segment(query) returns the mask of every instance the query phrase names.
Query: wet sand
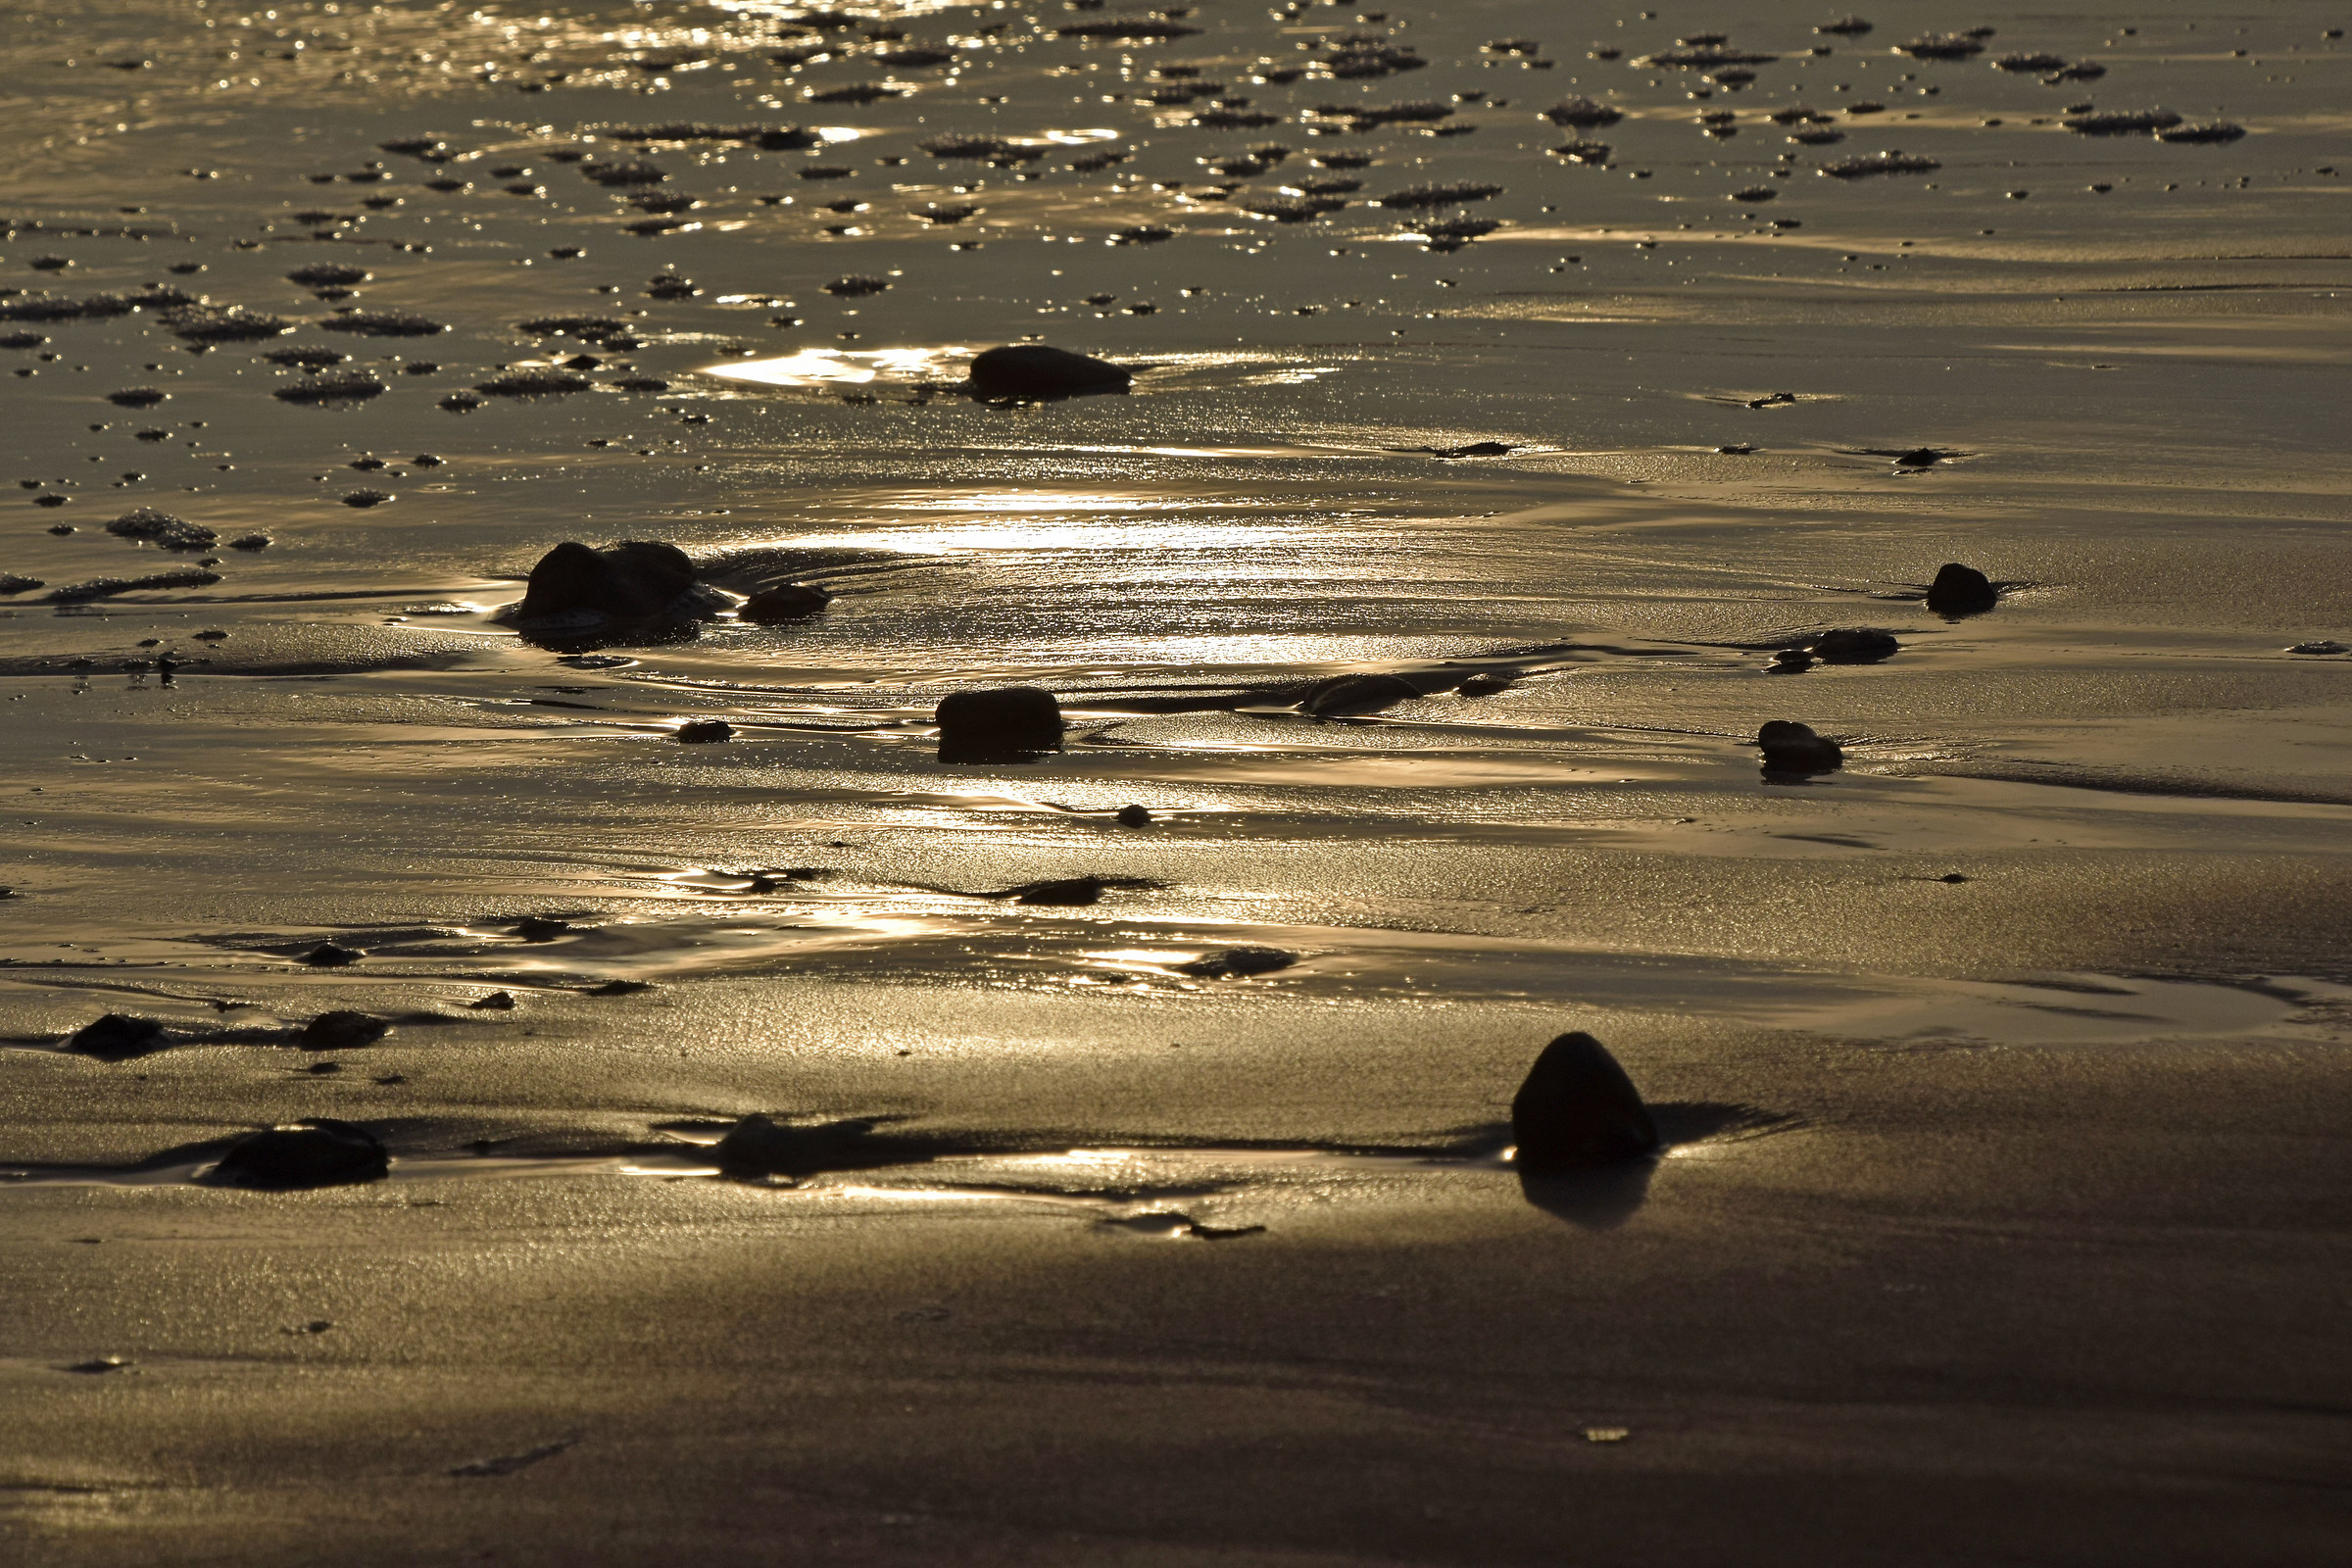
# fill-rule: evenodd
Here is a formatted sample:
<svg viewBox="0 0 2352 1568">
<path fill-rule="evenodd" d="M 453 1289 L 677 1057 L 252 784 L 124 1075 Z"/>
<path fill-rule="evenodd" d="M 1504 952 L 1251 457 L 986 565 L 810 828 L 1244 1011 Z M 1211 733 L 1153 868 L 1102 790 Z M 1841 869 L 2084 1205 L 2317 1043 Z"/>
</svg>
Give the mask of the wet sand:
<svg viewBox="0 0 2352 1568">
<path fill-rule="evenodd" d="M 2344 591 L 2344 18 L 2300 4 L 2242 19 L 1877 9 L 1859 34 L 1797 7 L 1646 18 L 1491 1 L 1440 9 L 580 6 L 527 12 L 131 5 L 26 8 L 0 212 L 0 378 L 17 510 L 0 539 L 0 749 L 16 809 L 0 878 L 0 1301 L 9 1311 L 0 1537 L 27 1564 L 776 1561 L 863 1563 L 2334 1562 L 2342 1556 L 2352 729 Z M 806 619 L 516 629 L 531 564 L 566 539 L 675 543 L 726 605 L 790 582 L 832 595 Z M 1547 1039 L 1598 1035 L 1653 1106 L 1662 1156 L 1581 1179 L 1528 1176 L 1509 1155 L 1511 1095 Z M 388 1177 L 304 1192 L 223 1188 L 214 1164 L 252 1129 L 326 1116 L 382 1140 Z M 951 692 L 1046 687 L 1070 724 L 1062 751 L 1022 762 L 942 762 L 933 710 Z M 1035 405 L 969 395 L 975 354 L 1030 338 L 1127 367 L 1131 392 Z M 716 1141 L 748 1115 L 824 1131 L 822 1169 L 722 1171 Z M 1783 718 L 1836 741 L 1834 771 L 1760 769 L 1757 727 Z M 1992 610 L 1946 616 L 1922 598 L 1955 560 L 2001 585 Z M 70 1043 L 107 1012 L 158 1026 L 111 1060 Z"/>
</svg>

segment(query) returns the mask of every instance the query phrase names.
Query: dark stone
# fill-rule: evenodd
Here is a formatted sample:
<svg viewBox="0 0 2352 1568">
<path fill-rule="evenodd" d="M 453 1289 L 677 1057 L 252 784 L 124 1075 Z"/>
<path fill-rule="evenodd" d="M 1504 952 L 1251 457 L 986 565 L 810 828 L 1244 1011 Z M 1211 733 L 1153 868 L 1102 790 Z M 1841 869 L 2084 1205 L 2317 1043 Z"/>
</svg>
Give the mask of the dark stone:
<svg viewBox="0 0 2352 1568">
<path fill-rule="evenodd" d="M 874 1128 L 870 1121 L 851 1120 L 807 1127 L 781 1124 L 764 1115 L 757 1113 L 743 1117 L 713 1148 L 713 1158 L 723 1174 L 736 1177 L 770 1175 L 801 1176 L 856 1164 Z"/>
<path fill-rule="evenodd" d="M 330 1051 L 362 1048 L 372 1044 L 383 1037 L 390 1027 L 387 1021 L 354 1010 L 332 1010 L 315 1017 L 305 1025 L 300 1038 L 302 1048 L 311 1051 Z"/>
<path fill-rule="evenodd" d="M 1880 662 L 1899 651 L 1900 643 L 1890 633 L 1875 628 L 1841 628 L 1821 632 L 1812 638 L 1805 650 L 1826 662 L 1848 663 Z"/>
<path fill-rule="evenodd" d="M 682 551 L 665 543 L 627 541 L 597 549 L 568 540 L 547 553 L 533 567 L 523 599 L 508 612 L 508 618 L 516 623 L 595 619 L 644 621 L 710 612 L 698 599 L 695 566 Z"/>
<path fill-rule="evenodd" d="M 1061 748 L 1064 725 L 1058 704 L 1052 693 L 1031 686 L 956 692 L 942 700 L 934 714 L 939 729 L 938 760 L 955 762 L 1022 760 Z"/>
<path fill-rule="evenodd" d="M 1072 878 L 1053 879 L 1025 884 L 1011 893 L 1012 903 L 1025 906 L 1066 907 L 1091 906 L 1099 902 L 1103 892 L 1111 884 L 1099 877 L 1084 876 Z"/>
<path fill-rule="evenodd" d="M 1301 711 L 1316 717 L 1371 712 L 1419 698 L 1424 694 L 1411 683 L 1394 675 L 1372 674 L 1334 677 L 1316 685 L 1299 705 Z"/>
<path fill-rule="evenodd" d="M 214 1184 L 268 1190 L 291 1190 L 374 1181 L 388 1175 L 388 1153 L 380 1143 L 361 1126 L 319 1117 L 306 1123 L 280 1126 L 252 1134 L 232 1147 L 209 1175 Z"/>
<path fill-rule="evenodd" d="M 468 1004 L 472 1009 L 489 1010 L 510 1010 L 515 1007 L 516 1002 L 511 992 L 499 991 L 476 1000 Z"/>
<path fill-rule="evenodd" d="M 569 921 L 561 917 L 528 916 L 507 929 L 528 943 L 541 943 L 551 941 L 573 930 Z"/>
<path fill-rule="evenodd" d="M 106 1061 L 126 1060 L 166 1049 L 171 1045 L 162 1024 L 156 1020 L 116 1013 L 108 1013 L 77 1031 L 66 1041 L 67 1050 Z"/>
<path fill-rule="evenodd" d="M 1829 772 L 1841 765 L 1844 754 L 1836 742 L 1819 735 L 1805 724 L 1785 719 L 1766 722 L 1760 729 L 1756 743 L 1763 751 L 1763 765 L 1766 771 L 1806 774 Z"/>
<path fill-rule="evenodd" d="M 1509 677 L 1492 673 L 1484 673 L 1470 676 L 1458 683 L 1455 689 L 1460 696 L 1473 698 L 1493 696 L 1511 689 L 1513 682 Z"/>
<path fill-rule="evenodd" d="M 801 620 L 816 613 L 830 602 L 831 596 L 821 589 L 798 584 L 785 584 L 763 590 L 748 599 L 737 611 L 741 619 L 759 624 L 775 624 Z"/>
<path fill-rule="evenodd" d="M 1996 607 L 1999 592 L 1984 573 L 1963 564 L 1947 563 L 1940 566 L 1926 596 L 1926 605 L 1931 611 L 1947 615 L 1965 615 L 1983 612 Z"/>
<path fill-rule="evenodd" d="M 1125 393 L 1133 382 L 1130 372 L 1107 362 L 1043 345 L 1014 345 L 986 350 L 975 359 L 969 370 L 969 383 L 980 396 L 1027 401 L 1048 401 L 1087 395 Z"/>
<path fill-rule="evenodd" d="M 1767 665 L 1766 673 L 1780 674 L 1802 672 L 1811 668 L 1816 662 L 1812 653 L 1802 649 L 1783 649 L 1776 652 Z"/>
<path fill-rule="evenodd" d="M 1520 1168 L 1534 1172 L 1561 1172 L 1592 1169 L 1633 1161 L 1654 1153 L 1661 1147 L 1658 1132 L 1638 1091 L 1614 1057 L 1590 1034 L 1575 1032 L 1556 1037 L 1541 1054 L 1515 1097 L 1512 1107 L 1512 1128 Z"/>
<path fill-rule="evenodd" d="M 583 994 L 593 996 L 619 996 L 639 994 L 656 988 L 649 982 L 617 979 L 587 988 Z"/>
<path fill-rule="evenodd" d="M 299 957 L 299 961 L 308 965 L 319 967 L 344 966 L 360 960 L 365 955 L 361 951 L 348 949 L 326 941 Z"/>
<path fill-rule="evenodd" d="M 1433 455 L 1441 459 L 1451 460 L 1506 456 L 1515 449 L 1512 445 L 1494 441 L 1483 441 L 1459 447 L 1445 449 L 1429 449 Z"/>
<path fill-rule="evenodd" d="M 1270 948 L 1241 947 L 1210 954 L 1175 966 L 1175 972 L 1197 978 L 1219 979 L 1245 977 L 1273 972 L 1293 966 L 1298 961 L 1298 955 Z"/>
<path fill-rule="evenodd" d="M 196 551 L 210 548 L 218 538 L 216 531 L 201 524 L 192 523 L 153 508 L 142 507 L 125 514 L 106 525 L 109 534 L 176 551 Z"/>
<path fill-rule="evenodd" d="M 682 725 L 675 733 L 675 739 L 682 744 L 707 744 L 727 741 L 736 734 L 732 726 L 723 720 L 704 719 L 690 721 Z"/>
<path fill-rule="evenodd" d="M 1128 827 L 1140 827 L 1151 824 L 1153 819 L 1152 813 L 1147 808 L 1139 805 L 1130 805 L 1120 808 L 1115 814 L 1115 819 L 1120 825 Z"/>
</svg>

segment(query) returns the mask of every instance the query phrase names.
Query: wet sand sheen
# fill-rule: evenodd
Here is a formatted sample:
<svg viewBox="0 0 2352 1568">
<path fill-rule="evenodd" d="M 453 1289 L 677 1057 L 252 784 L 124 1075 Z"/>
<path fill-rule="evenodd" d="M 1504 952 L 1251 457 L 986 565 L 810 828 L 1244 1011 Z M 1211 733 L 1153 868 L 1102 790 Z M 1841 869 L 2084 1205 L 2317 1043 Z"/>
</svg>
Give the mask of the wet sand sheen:
<svg viewBox="0 0 2352 1568">
<path fill-rule="evenodd" d="M 1512 0 L 1420 9 L 908 5 L 239 10 L 111 3 L 31 9 L 0 233 L 0 345 L 17 521 L 0 535 L 0 727 L 16 811 L 0 907 L 0 1296 L 13 1313 L 0 1530 L 30 1563 L 541 1561 L 1436 1562 L 2330 1561 L 2344 1210 L 2346 732 L 2340 30 L 2324 16 L 1872 15 L 1573 16 Z M 1655 1113 L 1663 1154 L 1595 1176 L 1540 1178 L 1507 1155 L 1511 1095 L 1546 1039 L 1600 1036 Z M 563 541 L 673 543 L 692 589 L 627 625 L 552 613 L 533 565 Z M 256 1127 L 346 1122 L 389 1175 L 303 1192 L 221 1186 L 212 1165 Z M 956 762 L 941 702 L 1010 685 L 1057 699 L 1060 750 Z M 981 351 L 1042 342 L 1114 364 L 1125 391 L 1044 402 Z M 750 1171 L 716 1150 L 759 1129 L 823 1159 Z M 1937 597 L 1945 562 L 1982 568 L 1982 601 Z"/>
</svg>

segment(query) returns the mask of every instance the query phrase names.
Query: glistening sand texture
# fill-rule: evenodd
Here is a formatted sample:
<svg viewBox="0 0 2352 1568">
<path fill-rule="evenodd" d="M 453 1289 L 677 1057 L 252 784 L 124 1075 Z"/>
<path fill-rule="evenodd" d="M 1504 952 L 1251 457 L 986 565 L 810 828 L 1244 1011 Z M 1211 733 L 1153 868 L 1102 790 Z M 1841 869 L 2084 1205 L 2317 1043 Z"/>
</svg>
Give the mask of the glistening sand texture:
<svg viewBox="0 0 2352 1568">
<path fill-rule="evenodd" d="M 1050 6 L 636 7 L 19 6 L 0 299 L 8 491 L 0 664 L 10 831 L 0 905 L 2 1543 L 24 1563 L 2327 1563 L 2344 1556 L 2347 707 L 2349 619 L 2343 588 L 2347 83 L 2341 8 L 2289 2 L 2240 18 L 1872 7 L 1867 35 L 1814 33 L 1828 10 L 1739 7 L 1747 82 L 1633 62 L 1727 19 L 1490 2 L 1372 12 L 1202 3 L 1164 43 L 1051 36 L 1133 13 Z M 563 539 L 674 541 L 735 592 L 806 580 L 837 596 L 815 618 L 653 646 L 532 645 L 492 617 Z M 1499 1155 L 1511 1091 L 1546 1038 L 1592 1030 L 1651 1098 L 1674 1148 L 1617 1182 L 1526 1185 Z M 388 1182 L 270 1196 L 189 1182 L 236 1132 L 306 1115 L 363 1122 L 395 1152 Z M 938 1159 L 762 1185 L 711 1177 L 706 1145 L 750 1113 L 860 1119 Z M 1019 680 L 1062 695 L 1073 744 L 1027 765 L 938 763 L 927 717 L 948 691 Z M 947 391 L 978 349 L 1033 335 L 1134 368 L 1132 396 L 1000 409 Z M 1775 717 L 1838 737 L 1846 767 L 1802 783 L 1760 778 L 1750 736 Z M 1366 716 L 1311 719 L 1291 706 L 1321 678 L 1396 672 L 1430 695 Z M 1892 630 L 1892 659 L 1767 674 L 1770 649 L 1838 626 Z M 2242 125 L 2212 144 L 2066 130 L 2076 104 Z M 164 1020 L 172 1049 L 107 1064 L 57 1048 L 106 1010 Z M 1915 597 L 1953 559 L 2012 585 L 1995 612 L 1947 621 Z M 692 122 L 816 129 L 808 149 L 612 135 Z M 394 1021 L 372 1046 L 305 1052 L 293 1031 L 338 1007 Z M 1076 908 L 978 896 L 1080 874 L 1135 880 Z M 139 506 L 214 530 L 185 551 L 106 531 Z M 1298 954 L 1283 970 L 1210 980 L 1184 965 L 1235 946 Z M 536 373 L 589 388 L 448 411 L 453 393 Z M 1820 169 L 1895 149 L 1939 167 L 1841 180 Z M 1983 24 L 1979 54 L 1921 61 L 1896 46 Z M 1992 62 L 2044 52 L 2106 72 L 2057 83 Z M 325 400 L 286 349 L 383 390 Z M 1501 187 L 1448 207 L 1368 205 L 1428 185 Z M 1576 94 L 1623 117 L 1581 130 L 1541 114 Z M 997 163 L 925 153 L 948 136 L 1002 138 Z M 734 739 L 680 747 L 680 722 L 715 716 Z M 1408 44 L 1426 66 L 1333 77 Z"/>
</svg>

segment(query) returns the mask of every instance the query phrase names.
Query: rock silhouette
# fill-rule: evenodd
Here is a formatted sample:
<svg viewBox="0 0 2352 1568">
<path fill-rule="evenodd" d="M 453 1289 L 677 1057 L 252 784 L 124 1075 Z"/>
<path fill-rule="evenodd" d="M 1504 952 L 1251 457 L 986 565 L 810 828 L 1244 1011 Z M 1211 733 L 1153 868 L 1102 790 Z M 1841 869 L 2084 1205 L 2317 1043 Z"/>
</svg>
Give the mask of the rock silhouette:
<svg viewBox="0 0 2352 1568">
<path fill-rule="evenodd" d="M 1011 687 L 954 693 L 940 702 L 934 716 L 939 729 L 938 757 L 941 761 L 991 761 L 1021 760 L 1061 749 L 1064 725 L 1057 701 L 1050 692 L 1035 687 Z"/>
<path fill-rule="evenodd" d="M 232 1147 L 209 1175 L 216 1185 L 281 1191 L 368 1182 L 388 1175 L 388 1155 L 382 1145 L 363 1128 L 336 1119 L 318 1118 L 304 1123 L 279 1126 L 250 1135 Z"/>
<path fill-rule="evenodd" d="M 1125 393 L 1133 382 L 1129 371 L 1102 360 L 1043 345 L 1014 345 L 988 349 L 975 358 L 969 371 L 970 385 L 980 396 L 1024 401 L 1049 401 L 1080 396 Z"/>
<path fill-rule="evenodd" d="M 755 1113 L 742 1118 L 713 1148 L 713 1156 L 722 1174 L 738 1177 L 768 1175 L 801 1176 L 856 1164 L 859 1149 L 870 1139 L 874 1124 L 859 1119 L 813 1126 L 796 1126 L 778 1123 L 766 1115 Z"/>
<path fill-rule="evenodd" d="M 310 1020 L 301 1032 L 300 1043 L 304 1050 L 330 1051 L 366 1047 L 382 1038 L 390 1026 L 386 1021 L 359 1011 L 338 1009 L 323 1013 Z"/>
<path fill-rule="evenodd" d="M 105 1061 L 122 1061 L 167 1049 L 171 1043 L 161 1023 L 153 1019 L 109 1012 L 76 1032 L 66 1041 L 67 1050 Z"/>
<path fill-rule="evenodd" d="M 625 541 L 598 549 L 568 540 L 546 553 L 532 568 L 523 599 L 506 612 L 505 618 L 518 625 L 582 625 L 608 621 L 651 621 L 684 619 L 713 614 L 721 606 L 720 595 L 696 581 L 696 567 L 680 549 L 662 542 Z"/>
<path fill-rule="evenodd" d="M 1324 717 L 1376 711 L 1424 695 L 1411 683 L 1394 675 L 1366 674 L 1334 677 L 1315 686 L 1300 704 L 1300 710 L 1312 716 Z"/>
<path fill-rule="evenodd" d="M 1512 1103 L 1512 1128 L 1520 1168 L 1538 1174 L 1596 1169 L 1638 1160 L 1658 1151 L 1660 1138 L 1641 1096 L 1617 1060 L 1590 1034 L 1574 1031 L 1552 1040 L 1538 1057 Z"/>
<path fill-rule="evenodd" d="M 732 726 L 723 720 L 704 719 L 685 722 L 675 733 L 675 739 L 682 744 L 707 744 L 726 741 L 732 738 L 735 732 Z"/>
<path fill-rule="evenodd" d="M 1763 752 L 1763 766 L 1770 772 L 1808 774 L 1832 771 L 1841 765 L 1843 759 L 1841 748 L 1834 741 L 1821 736 L 1802 722 L 1775 720 L 1764 723 L 1755 742 Z"/>
<path fill-rule="evenodd" d="M 1931 611 L 1947 615 L 1973 614 L 1991 610 L 1998 602 L 1998 591 L 1989 579 L 1979 570 L 1959 563 L 1947 563 L 1940 566 L 1926 596 L 1926 605 Z"/>
<path fill-rule="evenodd" d="M 748 599 L 737 611 L 742 620 L 760 624 L 786 623 L 806 618 L 821 611 L 830 601 L 831 596 L 820 589 L 799 584 L 783 584 L 763 590 Z"/>
<path fill-rule="evenodd" d="M 1889 633 L 1876 628 L 1838 628 L 1815 634 L 1806 646 L 1806 652 L 1827 662 L 1841 663 L 1876 662 L 1899 651 L 1899 641 Z"/>
<path fill-rule="evenodd" d="M 1299 959 L 1297 955 L 1281 950 L 1258 947 L 1241 947 L 1209 954 L 1175 966 L 1175 972 L 1196 978 L 1218 979 L 1245 977 L 1278 971 L 1295 965 Z"/>
</svg>

